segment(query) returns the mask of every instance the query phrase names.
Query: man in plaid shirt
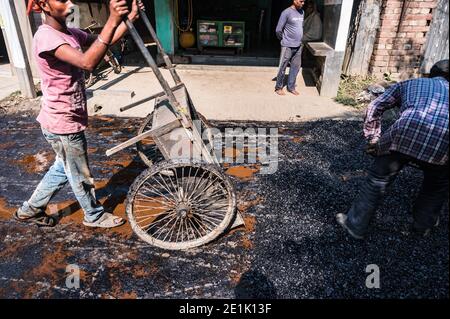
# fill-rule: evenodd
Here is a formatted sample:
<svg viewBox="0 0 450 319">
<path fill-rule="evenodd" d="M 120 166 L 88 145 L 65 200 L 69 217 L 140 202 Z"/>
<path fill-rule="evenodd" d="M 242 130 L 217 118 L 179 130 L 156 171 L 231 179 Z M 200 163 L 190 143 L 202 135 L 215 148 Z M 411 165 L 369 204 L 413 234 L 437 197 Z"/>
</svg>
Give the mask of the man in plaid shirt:
<svg viewBox="0 0 450 319">
<path fill-rule="evenodd" d="M 364 238 L 371 218 L 382 198 L 385 191 L 405 165 L 412 163 L 421 168 L 425 174 L 421 190 L 413 209 L 414 224 L 413 231 L 425 236 L 429 234 L 432 228 L 439 224 L 439 214 L 448 198 L 449 179 L 448 166 L 449 142 L 449 60 L 442 60 L 434 65 L 430 73 L 430 78 L 413 79 L 398 83 L 389 88 L 385 93 L 370 104 L 367 111 L 364 126 L 364 134 L 368 142 L 367 152 L 376 156 L 374 164 L 368 173 L 368 177 L 362 188 L 359 196 L 354 202 L 347 214 L 340 214 L 336 216 L 337 222 L 347 230 L 349 234 L 358 239 Z M 400 115 L 394 124 L 381 135 L 381 120 L 383 112 L 397 106 L 400 110 Z"/>
</svg>

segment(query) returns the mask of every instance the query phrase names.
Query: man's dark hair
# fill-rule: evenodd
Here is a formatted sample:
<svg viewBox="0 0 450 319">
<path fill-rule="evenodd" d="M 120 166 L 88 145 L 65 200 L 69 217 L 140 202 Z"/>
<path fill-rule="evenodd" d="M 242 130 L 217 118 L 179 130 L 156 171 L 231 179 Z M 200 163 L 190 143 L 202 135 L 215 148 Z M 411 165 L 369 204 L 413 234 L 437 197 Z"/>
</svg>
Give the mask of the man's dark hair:
<svg viewBox="0 0 450 319">
<path fill-rule="evenodd" d="M 442 60 L 434 64 L 430 71 L 430 78 L 439 77 L 443 77 L 449 81 L 449 61 L 447 58 L 446 60 Z"/>
</svg>

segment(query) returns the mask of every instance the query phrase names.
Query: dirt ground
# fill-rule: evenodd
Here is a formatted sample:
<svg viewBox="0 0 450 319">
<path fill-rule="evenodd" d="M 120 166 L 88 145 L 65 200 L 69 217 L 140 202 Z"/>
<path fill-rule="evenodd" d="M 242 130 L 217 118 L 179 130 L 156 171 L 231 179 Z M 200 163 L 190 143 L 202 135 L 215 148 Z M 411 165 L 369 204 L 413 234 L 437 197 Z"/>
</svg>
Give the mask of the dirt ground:
<svg viewBox="0 0 450 319">
<path fill-rule="evenodd" d="M 261 175 L 254 166 L 242 164 L 225 168 L 236 188 L 239 210 L 244 216 L 246 226 L 227 233 L 208 245 L 185 251 L 166 251 L 148 245 L 135 235 L 128 224 L 112 230 L 88 229 L 81 224 L 83 215 L 69 187 L 65 187 L 52 201 L 46 213 L 62 214 L 62 219 L 54 229 L 44 229 L 14 221 L 10 218 L 17 207 L 28 198 L 54 160 L 54 154 L 42 136 L 34 115 L 35 105 L 23 104 L 18 112 L 6 111 L 0 115 L 0 254 L 0 298 L 449 298 L 448 205 L 443 213 L 441 225 L 428 239 L 416 238 L 409 233 L 411 206 L 420 186 L 421 174 L 410 167 L 402 173 L 389 192 L 374 221 L 366 241 L 356 241 L 348 237 L 334 222 L 334 214 L 346 210 L 357 193 L 370 161 L 363 152 L 364 142 L 360 134 L 361 121 L 318 121 L 302 123 L 257 123 L 213 122 L 219 127 L 277 127 L 279 134 L 279 167 L 273 175 Z M 132 148 L 109 158 L 105 156 L 105 150 L 135 135 L 141 119 L 97 116 L 90 118 L 90 126 L 87 132 L 91 168 L 96 180 L 97 196 L 106 208 L 125 218 L 124 203 L 130 185 L 145 167 Z M 381 289 L 368 289 L 365 285 L 367 274 L 365 270 L 368 264 L 379 265 L 381 273 Z M 66 267 L 72 263 L 80 267 L 80 289 L 68 288 L 66 284 Z"/>
</svg>

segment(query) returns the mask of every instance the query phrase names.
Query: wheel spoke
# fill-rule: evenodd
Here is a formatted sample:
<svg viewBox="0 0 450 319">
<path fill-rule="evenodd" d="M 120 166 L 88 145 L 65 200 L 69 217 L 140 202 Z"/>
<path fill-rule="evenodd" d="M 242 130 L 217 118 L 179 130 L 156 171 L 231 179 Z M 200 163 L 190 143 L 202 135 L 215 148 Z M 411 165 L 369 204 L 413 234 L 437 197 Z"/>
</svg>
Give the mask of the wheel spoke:
<svg viewBox="0 0 450 319">
<path fill-rule="evenodd" d="M 204 198 L 192 203 L 201 203 L 205 201 L 213 201 L 213 199 L 218 198 L 224 198 L 224 195 L 226 195 L 226 193 L 218 193 L 218 190 L 210 195 L 207 195 L 206 197 L 206 193 Z M 223 191 L 222 189 L 221 191 Z"/>
<path fill-rule="evenodd" d="M 176 203 L 177 199 L 175 198 L 173 193 L 168 186 L 167 188 L 161 184 L 156 176 L 153 176 L 153 178 L 162 188 L 166 190 L 170 197 L 171 195 L 172 199 L 168 199 L 175 203 Z M 165 185 L 167 185 L 166 184 L 160 173 L 158 173 L 161 178 L 161 179 Z"/>
<path fill-rule="evenodd" d="M 193 214 L 193 217 L 192 218 L 196 220 L 197 222 L 198 220 L 198 224 L 200 228 L 201 227 L 205 233 L 206 235 L 209 231 L 210 232 L 214 229 L 211 229 L 208 225 L 204 225 L 208 228 L 207 230 L 204 226 L 203 228 L 203 223 L 200 218 L 197 214 Z"/>
<path fill-rule="evenodd" d="M 216 222 L 216 221 L 220 223 L 223 219 L 220 219 L 213 216 L 209 216 L 205 214 L 204 213 L 201 217 L 203 220 L 203 218 L 210 221 Z"/>
<path fill-rule="evenodd" d="M 168 163 L 155 170 L 151 170 L 147 175 L 140 177 L 140 182 L 133 194 L 131 210 L 130 222 L 135 230 L 142 229 L 137 234 L 143 239 L 162 248 L 179 249 L 198 246 L 211 240 L 226 228 L 226 223 L 231 217 L 233 201 L 231 196 L 233 191 L 228 182 L 220 171 L 209 167 L 202 167 L 196 164 L 192 165 L 181 163 Z M 153 145 L 151 138 L 140 140 L 141 150 L 145 149 L 152 152 Z"/>
<path fill-rule="evenodd" d="M 218 210 L 214 210 L 214 211 L 202 209 L 197 209 L 196 212 L 197 215 L 202 216 L 207 216 L 211 215 L 216 216 L 222 216 L 226 215 L 227 210 L 224 210 L 224 213 L 219 213 Z"/>
<path fill-rule="evenodd" d="M 216 224 L 211 220 L 207 218 L 205 217 L 207 216 L 201 215 L 203 216 L 198 216 L 199 220 L 211 230 L 212 230 L 216 228 L 217 228 L 217 224 Z M 212 228 L 210 227 L 208 226 L 212 226 Z"/>
<path fill-rule="evenodd" d="M 166 199 L 170 202 L 174 203 L 176 202 L 172 199 L 163 194 L 155 188 L 152 184 L 148 183 L 147 182 L 148 186 L 149 186 L 156 190 L 157 191 L 152 191 L 157 195 L 160 195 Z M 146 185 L 143 185 L 142 187 L 147 190 L 151 192 L 152 192 L 151 188 L 150 190 Z M 156 179 L 153 180 L 157 181 Z M 169 193 L 170 195 L 170 192 Z"/>
<path fill-rule="evenodd" d="M 210 182 L 207 187 L 206 187 L 202 190 L 197 189 L 197 190 L 194 194 L 194 191 L 189 198 L 188 200 L 194 200 L 206 192 L 219 178 L 217 175 L 214 180 L 210 181 Z M 196 195 L 193 199 L 192 197 L 195 193 Z M 197 192 L 198 191 L 199 191 L 198 195 Z"/>
<path fill-rule="evenodd" d="M 149 220 L 149 219 L 157 217 L 161 215 L 168 215 L 173 215 L 173 213 L 171 214 L 170 213 L 168 214 L 167 211 L 165 212 L 160 214 L 154 215 L 149 215 L 146 217 L 138 221 L 137 222 L 136 220 L 137 224 L 142 223 L 145 221 Z"/>
<path fill-rule="evenodd" d="M 176 220 L 177 216 L 174 216 L 173 218 L 168 221 L 155 232 L 153 233 L 153 237 L 154 236 L 158 239 L 159 239 L 159 235 L 157 236 L 156 234 L 163 234 L 164 231 L 166 227 L 167 226 L 172 222 L 170 221 Z"/>
<path fill-rule="evenodd" d="M 168 215 L 160 219 L 155 222 L 151 222 L 151 223 L 145 226 L 141 227 L 143 230 L 147 228 L 147 227 L 151 225 L 152 226 L 145 231 L 148 231 L 159 223 L 165 220 L 173 215 L 174 214 L 168 214 Z"/>
<path fill-rule="evenodd" d="M 179 217 L 177 216 L 175 217 L 175 221 L 174 223 L 166 235 L 163 239 L 163 241 L 165 241 L 168 235 L 171 234 L 171 233 L 173 230 L 177 222 Z M 169 239 L 170 241 L 170 236 Z"/>
<path fill-rule="evenodd" d="M 196 190 L 199 186 L 201 184 L 205 181 L 204 180 L 203 178 L 206 172 L 205 170 L 202 174 L 202 176 L 200 178 L 200 182 L 197 184 L 195 186 L 191 193 L 191 194 L 188 198 L 188 202 L 192 196 L 192 194 L 194 194 Z"/>
<path fill-rule="evenodd" d="M 152 200 L 148 199 L 137 199 L 136 202 L 151 203 L 156 203 L 161 204 L 165 206 L 168 205 L 173 206 L 173 203 L 171 202 L 167 202 L 163 201 L 158 198 L 153 198 Z M 137 205 L 140 206 L 145 207 L 142 205 Z M 148 207 L 148 205 L 144 206 L 147 207 Z"/>
<path fill-rule="evenodd" d="M 182 220 L 180 220 L 180 224 L 178 228 L 176 237 L 175 241 L 178 242 L 178 239 L 181 232 L 182 222 Z"/>
<path fill-rule="evenodd" d="M 191 223 L 194 230 L 195 229 L 199 235 L 198 239 L 199 238 L 203 237 L 203 235 L 198 229 L 195 225 L 194 220 L 193 222 L 192 218 L 189 218 L 189 223 Z"/>
</svg>

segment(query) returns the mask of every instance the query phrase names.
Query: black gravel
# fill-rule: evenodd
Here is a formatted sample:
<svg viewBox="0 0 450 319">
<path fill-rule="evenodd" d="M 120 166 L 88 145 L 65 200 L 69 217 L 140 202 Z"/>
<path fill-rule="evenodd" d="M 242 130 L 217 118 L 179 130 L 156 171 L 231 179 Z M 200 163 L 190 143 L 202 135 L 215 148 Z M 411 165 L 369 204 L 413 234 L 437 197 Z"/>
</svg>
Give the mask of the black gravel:
<svg viewBox="0 0 450 319">
<path fill-rule="evenodd" d="M 361 136 L 361 121 L 333 121 L 329 120 L 298 124 L 282 123 L 213 123 L 223 127 L 238 126 L 279 127 L 279 168 L 273 175 L 258 175 L 250 181 L 241 181 L 234 178 L 240 205 L 261 198 L 243 214 L 256 220 L 254 229 L 237 231 L 225 235 L 209 245 L 183 252 L 167 252 L 147 245 L 134 236 L 127 240 L 108 231 L 92 233 L 79 225 L 60 225 L 54 230 L 44 231 L 5 220 L 0 220 L 0 251 L 9 251 L 2 258 L 0 264 L 0 297 L 7 298 L 31 297 L 74 298 L 119 298 L 127 294 L 143 298 L 449 298 L 448 204 L 442 214 L 441 225 L 426 239 L 416 237 L 409 233 L 412 205 L 421 183 L 421 172 L 407 167 L 399 176 L 388 192 L 372 223 L 366 241 L 356 241 L 344 233 L 334 222 L 335 213 L 346 211 L 357 194 L 371 160 L 363 153 L 364 141 Z M 19 145 L 15 151 L 7 152 L 0 148 L 0 156 L 5 164 L 0 167 L 1 189 L 0 197 L 5 198 L 10 206 L 18 205 L 32 190 L 41 176 L 18 172 L 10 160 L 35 151 L 28 141 L 46 147 L 34 122 L 31 118 L 19 119 L 12 117 L 0 122 L 2 141 L 13 140 Z M 42 257 L 56 249 L 62 250 L 60 264 L 76 263 L 86 274 L 80 290 L 65 289 L 65 269 L 53 264 L 48 267 L 53 273 L 46 272 L 45 268 L 31 279 L 28 272 L 49 260 Z M 380 289 L 367 289 L 366 284 L 366 266 L 376 264 L 380 270 Z M 91 145 L 104 149 L 114 144 L 114 140 L 103 139 L 88 135 Z M 111 173 L 104 172 L 99 164 L 92 169 L 97 178 L 111 178 Z M 126 191 L 127 182 L 116 187 L 111 186 L 112 195 Z M 67 188 L 56 199 L 64 200 L 72 197 Z M 135 125 L 135 120 L 122 120 L 122 129 Z M 100 164 L 105 155 L 96 154 L 92 157 Z M 28 129 L 26 134 L 15 130 L 22 125 Z M 36 280 L 42 288 L 29 290 Z M 122 134 L 133 136 L 133 130 L 125 129 Z M 93 119 L 93 125 L 101 125 Z M 22 183 L 17 184 L 17 175 Z M 250 246 L 241 244 L 251 242 Z"/>
</svg>

